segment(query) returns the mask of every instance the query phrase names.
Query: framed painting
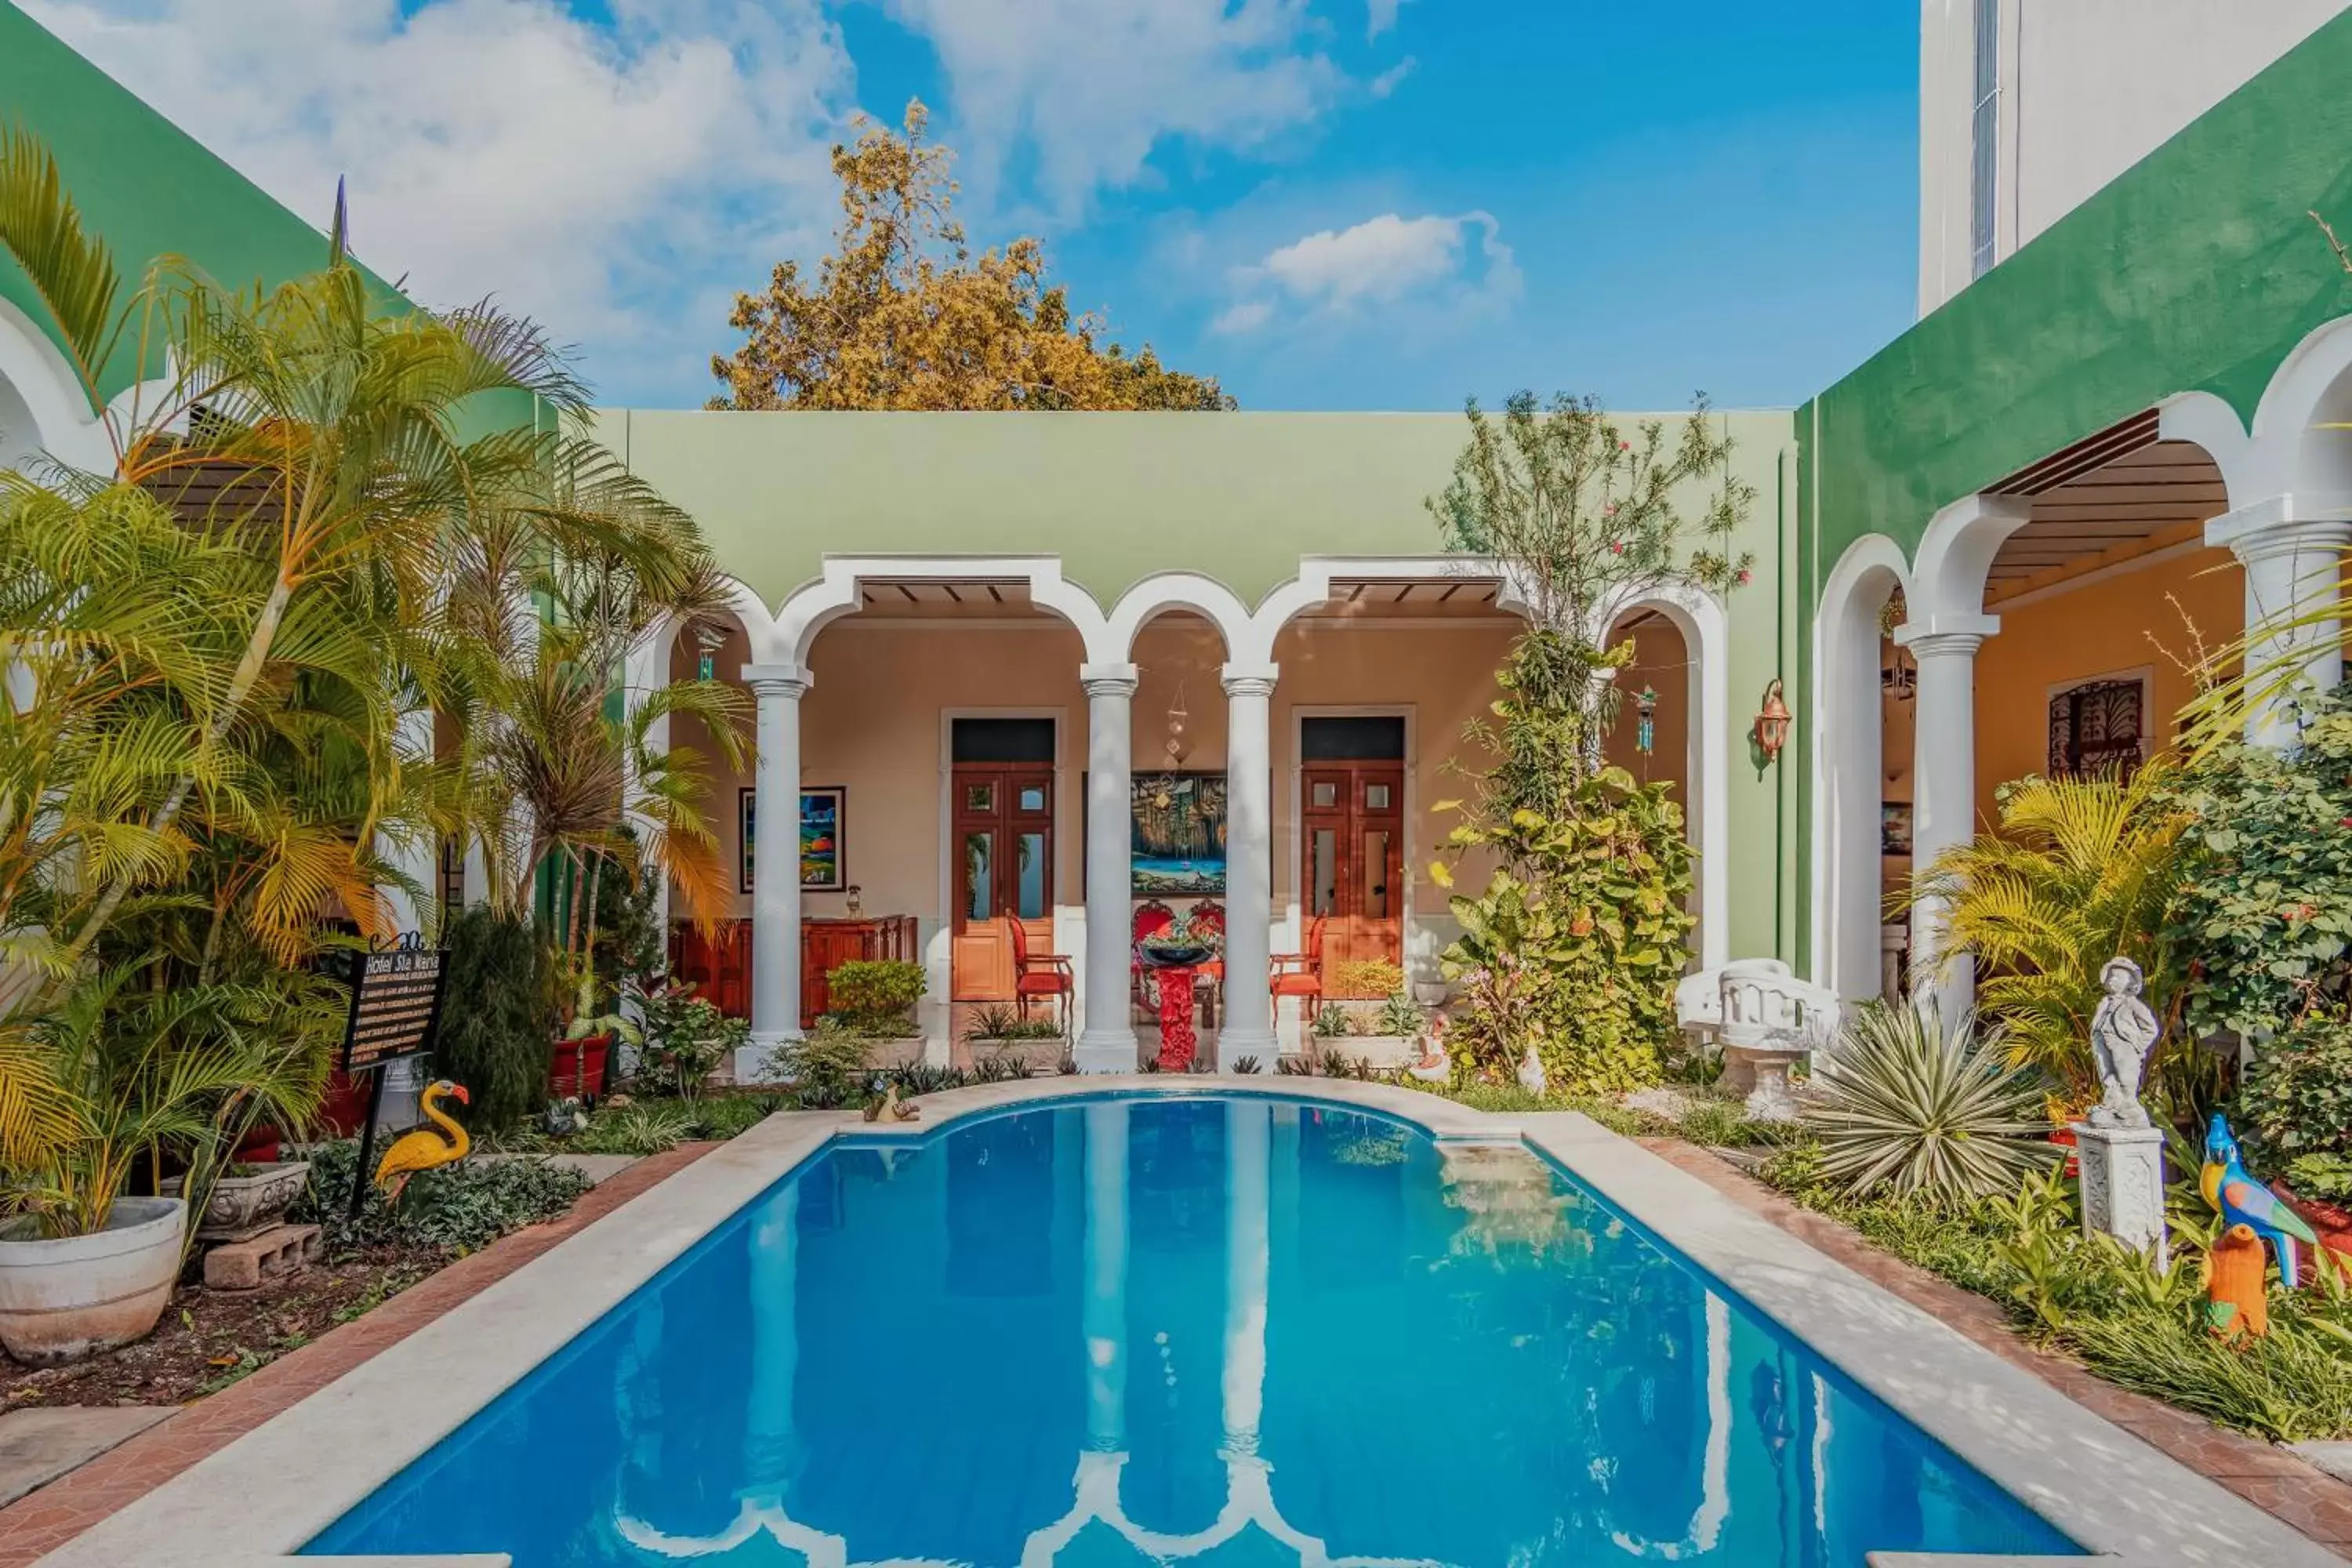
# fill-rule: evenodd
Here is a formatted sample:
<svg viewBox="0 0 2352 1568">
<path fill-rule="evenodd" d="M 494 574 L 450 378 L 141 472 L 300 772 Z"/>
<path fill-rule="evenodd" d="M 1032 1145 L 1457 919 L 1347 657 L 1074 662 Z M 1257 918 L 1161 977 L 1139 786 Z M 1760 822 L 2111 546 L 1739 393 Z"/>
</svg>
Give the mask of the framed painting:
<svg viewBox="0 0 2352 1568">
<path fill-rule="evenodd" d="M 1131 887 L 1137 897 L 1223 897 L 1226 890 L 1227 780 L 1223 772 L 1140 775 L 1131 781 L 1130 805 Z"/>
<path fill-rule="evenodd" d="M 1882 855 L 1908 857 L 1913 851 L 1913 805 L 1903 802 L 1884 802 L 1882 805 Z"/>
<path fill-rule="evenodd" d="M 846 888 L 845 832 L 846 786 L 804 786 L 800 796 L 800 857 L 801 884 L 803 891 L 841 891 Z M 746 786 L 739 789 L 739 889 L 747 894 L 755 890 L 756 788 Z"/>
</svg>

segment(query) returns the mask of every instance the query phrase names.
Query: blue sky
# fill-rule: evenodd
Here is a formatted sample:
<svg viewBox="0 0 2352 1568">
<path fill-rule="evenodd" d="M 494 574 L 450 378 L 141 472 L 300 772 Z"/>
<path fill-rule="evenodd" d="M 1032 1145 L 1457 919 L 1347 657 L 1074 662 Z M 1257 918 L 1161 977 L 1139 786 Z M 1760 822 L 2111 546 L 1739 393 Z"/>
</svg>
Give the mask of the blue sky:
<svg viewBox="0 0 2352 1568">
<path fill-rule="evenodd" d="M 975 241 L 1037 233 L 1074 300 L 1181 368 L 1218 375 L 1246 408 L 1448 408 L 1522 387 L 1597 393 L 1616 407 L 1675 408 L 1701 388 L 1726 405 L 1791 405 L 1824 386 L 1909 323 L 1916 281 L 1916 9 L 1877 0 L 1776 7 L 1700 0 L 1664 9 L 1548 0 L 25 0 L 30 12 L 296 208 L 322 218 L 336 174 L 350 175 L 359 254 L 432 300 L 500 295 L 575 342 L 605 402 L 692 406 L 709 394 L 708 356 L 732 346 L 726 305 L 782 257 L 821 255 L 835 214 L 824 151 L 859 110 L 890 120 L 919 95 L 958 158 Z"/>
</svg>

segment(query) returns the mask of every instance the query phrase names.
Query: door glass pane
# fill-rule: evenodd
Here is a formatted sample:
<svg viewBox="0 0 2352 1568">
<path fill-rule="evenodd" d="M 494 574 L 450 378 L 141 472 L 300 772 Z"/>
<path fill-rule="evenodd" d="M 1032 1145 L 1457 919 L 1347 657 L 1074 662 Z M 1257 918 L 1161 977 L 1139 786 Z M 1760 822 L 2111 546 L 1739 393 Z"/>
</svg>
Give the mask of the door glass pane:
<svg viewBox="0 0 2352 1568">
<path fill-rule="evenodd" d="M 1031 920 L 1042 919 L 1047 914 L 1046 868 L 1047 858 L 1045 835 L 1041 831 L 1029 831 L 1017 835 L 1016 845 L 1018 852 L 1016 912 L 1022 918 Z"/>
<path fill-rule="evenodd" d="M 963 839 L 964 870 L 966 887 L 964 913 L 967 921 L 985 921 L 993 917 L 993 894 L 994 874 L 992 832 L 982 830 L 967 832 Z"/>
<path fill-rule="evenodd" d="M 1333 781 L 1314 781 L 1311 784 L 1311 805 L 1320 808 L 1337 807 L 1337 784 Z"/>
<path fill-rule="evenodd" d="M 1384 811 L 1391 809 L 1391 786 L 1384 783 L 1372 783 L 1366 785 L 1365 805 L 1367 810 Z"/>
<path fill-rule="evenodd" d="M 1046 792 L 1044 784 L 1030 784 L 1021 786 L 1017 793 L 1017 809 L 1023 812 L 1042 812 L 1046 809 Z"/>
<path fill-rule="evenodd" d="M 1337 875 L 1337 834 L 1334 828 L 1318 828 L 1313 835 L 1308 881 L 1312 891 L 1311 913 L 1330 914 L 1336 911 Z"/>
<path fill-rule="evenodd" d="M 964 789 L 964 810 L 972 813 L 988 813 L 995 810 L 995 793 L 993 783 L 967 784 Z"/>
<path fill-rule="evenodd" d="M 1387 920 L 1391 915 L 1389 848 L 1391 835 L 1387 830 L 1368 830 L 1363 837 L 1363 875 L 1365 883 L 1361 911 L 1368 919 Z"/>
</svg>

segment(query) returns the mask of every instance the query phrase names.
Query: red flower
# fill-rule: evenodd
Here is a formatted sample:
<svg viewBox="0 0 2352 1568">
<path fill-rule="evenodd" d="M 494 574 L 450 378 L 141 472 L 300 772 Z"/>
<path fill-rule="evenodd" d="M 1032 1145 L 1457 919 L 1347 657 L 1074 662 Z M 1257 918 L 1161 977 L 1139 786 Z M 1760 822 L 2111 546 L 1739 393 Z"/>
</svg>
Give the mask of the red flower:
<svg viewBox="0 0 2352 1568">
<path fill-rule="evenodd" d="M 1736 574 L 1736 581 L 1738 584 L 1745 585 L 1752 581 L 1752 571 L 1746 569 L 1742 569 Z"/>
</svg>

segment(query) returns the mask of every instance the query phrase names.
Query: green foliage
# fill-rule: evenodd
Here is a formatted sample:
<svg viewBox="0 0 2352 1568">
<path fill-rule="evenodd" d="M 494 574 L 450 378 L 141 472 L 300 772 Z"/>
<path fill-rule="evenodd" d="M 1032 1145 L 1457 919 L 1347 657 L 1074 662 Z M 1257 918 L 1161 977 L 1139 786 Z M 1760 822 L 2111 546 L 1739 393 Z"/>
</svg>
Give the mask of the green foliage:
<svg viewBox="0 0 2352 1568">
<path fill-rule="evenodd" d="M 1468 1006 L 1445 1037 L 1459 1074 L 1510 1078 L 1531 1043 L 1554 1089 L 1571 1096 L 1622 1092 L 1657 1082 L 1663 1050 L 1675 1036 L 1673 990 L 1685 963 L 1693 856 L 1682 835 L 1682 817 L 1664 784 L 1640 784 L 1622 770 L 1611 766 L 1576 784 L 1559 817 L 1521 809 L 1498 821 L 1465 823 L 1452 836 L 1455 847 L 1495 849 L 1511 868 L 1496 871 L 1483 894 L 1450 900 L 1464 934 L 1442 955 L 1442 973 L 1460 986 Z"/>
<path fill-rule="evenodd" d="M 812 1109 L 832 1109 L 856 1104 L 863 1098 L 867 1074 L 867 1041 L 847 1030 L 830 1017 L 823 1017 L 797 1041 L 783 1041 L 772 1054 L 765 1075 L 773 1080 L 791 1084 L 801 1105 Z"/>
<path fill-rule="evenodd" d="M 1427 1026 L 1425 1012 L 1401 988 L 1391 992 L 1383 1002 L 1372 1023 L 1372 1033 L 1379 1036 L 1411 1039 L 1419 1037 Z"/>
<path fill-rule="evenodd" d="M 749 1033 L 749 1021 L 723 1015 L 712 1003 L 682 991 L 665 988 L 642 997 L 643 1034 L 638 1076 L 651 1092 L 692 1100 L 703 1090 L 712 1071 L 745 1043 Z"/>
<path fill-rule="evenodd" d="M 2316 1153 L 2297 1157 L 2287 1163 L 2285 1179 L 2300 1197 L 2341 1206 L 2352 1203 L 2352 1158 L 2340 1153 Z"/>
<path fill-rule="evenodd" d="M 471 1097 L 471 1106 L 456 1109 L 470 1128 L 499 1132 L 515 1127 L 541 1109 L 547 1096 L 556 1022 L 552 955 L 542 935 L 526 920 L 478 905 L 462 911 L 447 923 L 446 987 L 440 1034 L 433 1056 L 433 1075 L 464 1084 Z"/>
<path fill-rule="evenodd" d="M 1060 1038 L 1064 1031 L 1061 1024 L 1054 1018 L 1042 1016 L 1024 1016 L 1020 1009 L 1012 1004 L 988 1003 L 974 1009 L 962 1037 L 967 1043 L 997 1043 L 1033 1039 Z"/>
<path fill-rule="evenodd" d="M 2234 1126 L 2256 1164 L 2275 1174 L 2287 1164 L 2312 1156 L 2352 1156 L 2352 1019 L 2335 1014 L 2310 1014 L 2302 1018 L 2280 1038 L 2263 1046 L 2244 1075 L 2236 1098 Z M 2326 1167 L 2312 1167 L 2310 1174 L 2326 1178 Z"/>
<path fill-rule="evenodd" d="M 2187 862 L 2168 935 L 2195 956 L 2187 1016 L 2195 1033 L 2226 1029 L 2256 1039 L 2314 1010 L 2342 1012 L 2352 1001 L 2352 688 L 2341 687 L 2294 704 L 2302 724 L 2299 745 L 2283 750 L 2231 738 L 2204 750 L 2180 774 L 2173 798 L 2189 820 L 2181 840 Z"/>
<path fill-rule="evenodd" d="M 601 1108 L 591 1117 L 588 1127 L 564 1143 L 566 1150 L 580 1152 L 643 1156 L 663 1152 L 696 1134 L 698 1121 L 694 1105 L 683 1100 L 634 1100 L 623 1106 Z"/>
<path fill-rule="evenodd" d="M 1915 898 L 1935 898 L 1948 910 L 1951 951 L 1972 953 L 1981 974 L 1976 994 L 1979 1017 L 1999 1027 L 2013 1062 L 2041 1068 L 2061 1079 L 2070 1099 L 2081 1103 L 2097 1093 L 2088 1031 L 2103 994 L 2100 970 L 2117 954 L 2138 963 L 2146 981 L 2145 999 L 2160 1018 L 2172 1013 L 2184 967 L 2164 918 L 2178 881 L 2182 815 L 2172 803 L 2165 768 L 2151 764 L 2128 780 L 2031 777 L 2000 791 L 2000 828 L 1957 844 L 1940 854 L 1913 890 Z M 2151 1080 L 2195 1075 L 2206 1058 L 2176 1027 L 2151 1071 Z"/>
<path fill-rule="evenodd" d="M 1821 1174 L 1860 1197 L 1880 1190 L 1937 1201 L 1972 1200 L 2011 1190 L 2022 1174 L 2053 1164 L 2059 1152 L 2047 1142 L 2041 1079 L 2010 1067 L 1999 1029 L 1978 1034 L 1971 1019 L 1948 1035 L 1935 1010 L 1873 1002 L 1855 1008 L 1846 1017 L 1835 1053 L 1816 1078 L 1816 1093 L 1804 1116 L 1822 1142 Z"/>
<path fill-rule="evenodd" d="M 919 963 L 889 960 L 852 960 L 835 968 L 825 976 L 833 1015 L 853 1032 L 874 1037 L 899 1037 L 914 1032 L 913 1010 L 925 991 L 925 972 Z"/>
<path fill-rule="evenodd" d="M 1347 1010 L 1336 1003 L 1326 1003 L 1318 1010 L 1313 1021 L 1312 1034 L 1319 1038 L 1333 1038 L 1345 1037 L 1352 1032 L 1351 1019 Z"/>
<path fill-rule="evenodd" d="M 1262 1070 L 1262 1064 L 1259 1058 L 1254 1055 L 1245 1054 L 1234 1059 L 1232 1065 L 1232 1070 L 1237 1074 L 1246 1076 L 1259 1074 Z"/>
<path fill-rule="evenodd" d="M 1348 996 L 1384 996 L 1403 990 L 1406 973 L 1401 965 L 1385 959 L 1343 961 L 1332 966 L 1332 989 L 1336 994 Z"/>
<path fill-rule="evenodd" d="M 419 1173 L 409 1182 L 397 1206 L 386 1204 L 371 1184 L 356 1219 L 348 1215 L 358 1151 L 357 1141 L 340 1141 L 311 1149 L 309 1184 L 291 1213 L 292 1218 L 322 1225 L 330 1255 L 341 1256 L 371 1247 L 427 1247 L 456 1255 L 476 1250 L 506 1234 L 564 1213 L 589 1189 L 586 1177 L 535 1159 L 519 1158 L 486 1163 L 467 1161 Z"/>
</svg>

